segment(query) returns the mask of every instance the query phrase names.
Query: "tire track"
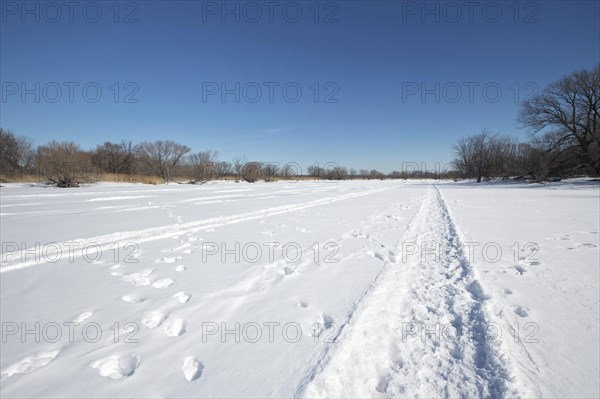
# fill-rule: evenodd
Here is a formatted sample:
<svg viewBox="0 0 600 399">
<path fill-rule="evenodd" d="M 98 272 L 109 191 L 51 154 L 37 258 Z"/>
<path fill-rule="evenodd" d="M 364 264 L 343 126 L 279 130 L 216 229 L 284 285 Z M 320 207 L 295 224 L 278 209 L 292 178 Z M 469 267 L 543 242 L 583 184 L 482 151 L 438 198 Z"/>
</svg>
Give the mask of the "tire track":
<svg viewBox="0 0 600 399">
<path fill-rule="evenodd" d="M 392 189 L 393 185 L 386 187 L 332 197 L 328 197 L 303 203 L 279 206 L 230 216 L 224 216 L 184 223 L 180 223 L 134 231 L 119 232 L 111 234 L 86 238 L 80 238 L 53 244 L 52 247 L 46 247 L 41 258 L 38 254 L 35 258 L 31 254 L 40 253 L 35 247 L 9 253 L 2 254 L 2 260 L 0 264 L 0 273 L 8 272 L 47 263 L 49 259 L 60 258 L 64 249 L 75 248 L 80 249 L 87 244 L 94 243 L 95 247 L 103 251 L 108 250 L 117 242 L 132 243 L 138 244 L 168 238 L 187 233 L 192 233 L 238 223 L 296 211 L 345 200 L 374 194 Z M 69 252 L 73 259 L 83 255 L 83 251 L 78 250 Z"/>
</svg>

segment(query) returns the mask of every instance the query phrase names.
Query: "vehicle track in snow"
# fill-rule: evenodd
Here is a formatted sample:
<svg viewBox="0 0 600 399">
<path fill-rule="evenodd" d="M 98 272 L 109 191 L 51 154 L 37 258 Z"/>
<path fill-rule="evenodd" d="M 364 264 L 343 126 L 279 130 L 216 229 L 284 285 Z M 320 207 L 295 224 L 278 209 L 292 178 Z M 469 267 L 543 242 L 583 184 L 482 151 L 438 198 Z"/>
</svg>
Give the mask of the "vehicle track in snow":
<svg viewBox="0 0 600 399">
<path fill-rule="evenodd" d="M 508 359 L 501 353 L 492 333 L 497 326 L 491 322 L 485 310 L 486 297 L 463 250 L 463 246 L 444 200 L 436 187 L 432 186 L 426 194 L 420 208 L 398 245 L 402 249 L 419 247 L 418 253 L 409 256 L 407 251 L 386 266 L 340 331 L 337 341 L 322 352 L 321 356 L 300 382 L 295 397 L 507 397 L 522 396 L 515 387 Z M 425 248 L 434 248 L 439 245 L 438 258 L 432 252 L 423 257 Z"/>
<path fill-rule="evenodd" d="M 8 272 L 24 268 L 40 265 L 48 262 L 48 259 L 54 259 L 70 248 L 80 248 L 92 243 L 103 251 L 108 250 L 117 243 L 133 243 L 138 244 L 176 236 L 186 233 L 192 233 L 212 229 L 223 226 L 266 217 L 283 214 L 349 199 L 365 196 L 393 189 L 394 185 L 336 196 L 327 197 L 306 202 L 290 204 L 233 215 L 216 217 L 183 223 L 178 223 L 141 230 L 117 232 L 100 236 L 73 239 L 44 248 L 43 256 L 36 256 L 30 255 L 40 252 L 34 247 L 1 255 L 2 259 L 0 266 L 0 273 Z M 74 258 L 83 256 L 83 250 L 68 252 Z"/>
</svg>

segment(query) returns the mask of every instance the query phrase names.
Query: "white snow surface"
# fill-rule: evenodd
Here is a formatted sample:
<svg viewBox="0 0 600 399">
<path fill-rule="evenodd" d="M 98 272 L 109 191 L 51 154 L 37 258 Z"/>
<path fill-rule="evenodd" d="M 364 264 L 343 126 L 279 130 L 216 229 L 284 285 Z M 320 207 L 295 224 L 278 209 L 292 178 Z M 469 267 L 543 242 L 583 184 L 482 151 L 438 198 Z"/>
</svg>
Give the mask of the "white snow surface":
<svg viewBox="0 0 600 399">
<path fill-rule="evenodd" d="M 600 397 L 600 283 L 600 183 L 581 179 L 548 184 L 447 182 L 443 181 L 378 181 L 239 183 L 152 186 L 133 184 L 102 183 L 76 189 L 61 189 L 39 185 L 5 184 L 0 189 L 0 228 L 2 247 L 0 270 L 2 337 L 0 363 L 1 397 L 528 397 Z"/>
</svg>

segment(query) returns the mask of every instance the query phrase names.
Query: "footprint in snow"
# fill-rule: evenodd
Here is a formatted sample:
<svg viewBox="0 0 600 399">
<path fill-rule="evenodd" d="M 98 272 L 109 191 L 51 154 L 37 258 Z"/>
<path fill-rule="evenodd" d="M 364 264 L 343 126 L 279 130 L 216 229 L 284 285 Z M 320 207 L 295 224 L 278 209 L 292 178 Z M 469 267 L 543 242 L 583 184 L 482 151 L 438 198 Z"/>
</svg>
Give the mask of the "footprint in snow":
<svg viewBox="0 0 600 399">
<path fill-rule="evenodd" d="M 163 278 L 165 279 L 160 279 L 154 282 L 152 285 L 154 288 L 163 289 L 167 288 L 173 284 L 174 282 L 172 279 L 168 278 Z"/>
<path fill-rule="evenodd" d="M 191 382 L 197 379 L 201 376 L 204 366 L 201 362 L 200 362 L 193 356 L 189 356 L 184 359 L 182 369 L 185 379 Z"/>
<path fill-rule="evenodd" d="M 133 375 L 140 363 L 139 357 L 135 355 L 113 355 L 93 362 L 90 366 L 95 369 L 97 369 L 100 375 L 105 377 L 109 377 L 113 379 L 119 379 Z"/>
<path fill-rule="evenodd" d="M 186 303 L 190 300 L 191 296 L 191 294 L 187 293 L 184 291 L 180 291 L 173 295 L 173 298 L 177 299 L 181 304 Z"/>
<path fill-rule="evenodd" d="M 174 337 L 182 335 L 185 331 L 186 326 L 186 322 L 182 319 L 170 319 L 165 322 L 163 327 L 165 334 L 169 337 Z"/>
<path fill-rule="evenodd" d="M 159 312 L 154 312 L 147 315 L 142 318 L 142 324 L 151 329 L 153 329 L 161 325 L 165 320 L 168 316 L 168 314 L 166 314 Z"/>
<path fill-rule="evenodd" d="M 333 327 L 334 323 L 334 319 L 330 316 L 327 314 L 323 313 L 322 316 L 323 325 L 325 329 L 329 329 L 329 328 Z"/>
<path fill-rule="evenodd" d="M 309 306 L 308 302 L 301 300 L 300 299 L 297 303 L 298 306 L 302 308 L 307 308 Z"/>
<path fill-rule="evenodd" d="M 514 293 L 513 292 L 511 289 L 507 288 L 506 289 L 505 287 L 504 292 L 506 295 L 510 295 Z"/>
<path fill-rule="evenodd" d="M 391 262 L 396 262 L 396 255 L 397 255 L 395 251 L 390 249 L 388 252 L 388 255 Z"/>
<path fill-rule="evenodd" d="M 131 303 L 139 303 L 144 301 L 144 298 L 139 297 L 135 295 L 126 295 L 121 298 L 121 299 L 126 302 Z"/>
<path fill-rule="evenodd" d="M 150 277 L 154 271 L 152 270 L 144 270 L 137 273 L 133 273 L 128 275 L 124 275 L 122 278 L 123 281 L 132 283 L 134 285 L 140 287 L 147 286 L 151 284 Z"/>
<path fill-rule="evenodd" d="M 372 252 L 372 255 L 377 259 L 381 261 L 385 261 L 385 259 L 384 255 L 378 252 Z"/>
<path fill-rule="evenodd" d="M 10 377 L 15 374 L 24 374 L 32 372 L 47 365 L 55 359 L 61 351 L 57 350 L 55 351 L 41 352 L 27 356 L 20 361 L 9 366 L 0 372 L 0 377 L 5 378 Z"/>
<path fill-rule="evenodd" d="M 292 266 L 287 266 L 277 272 L 284 277 L 301 271 L 298 270 L 298 265 L 290 265 Z"/>
<path fill-rule="evenodd" d="M 322 319 L 320 323 L 316 323 L 316 329 L 313 329 L 313 333 L 316 337 L 320 337 L 323 332 L 333 327 L 334 327 L 334 319 L 330 316 L 327 314 L 323 313 L 321 317 Z"/>
<path fill-rule="evenodd" d="M 528 316 L 527 308 L 520 306 L 516 306 L 515 308 L 514 306 L 513 312 L 517 315 L 524 318 Z"/>
</svg>

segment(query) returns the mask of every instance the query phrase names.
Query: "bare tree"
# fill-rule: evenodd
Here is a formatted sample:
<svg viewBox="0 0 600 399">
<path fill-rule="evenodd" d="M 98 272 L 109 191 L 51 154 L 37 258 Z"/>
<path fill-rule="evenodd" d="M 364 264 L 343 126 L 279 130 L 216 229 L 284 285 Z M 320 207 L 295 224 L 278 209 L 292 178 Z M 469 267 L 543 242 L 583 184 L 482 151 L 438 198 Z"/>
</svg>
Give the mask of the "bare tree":
<svg viewBox="0 0 600 399">
<path fill-rule="evenodd" d="M 283 166 L 281 170 L 281 176 L 287 179 L 298 176 L 300 173 L 301 175 L 301 169 L 299 165 L 295 163 L 288 163 Z"/>
<path fill-rule="evenodd" d="M 208 151 L 203 151 L 192 154 L 189 157 L 189 162 L 192 167 L 192 172 L 193 172 L 195 181 L 199 181 L 204 182 L 213 178 L 218 172 L 215 163 L 218 155 L 217 151 L 211 150 L 206 150 Z"/>
<path fill-rule="evenodd" d="M 245 164 L 242 172 L 243 179 L 248 182 L 254 183 L 260 179 L 262 167 L 263 167 L 263 162 L 254 161 L 253 162 L 249 162 Z"/>
<path fill-rule="evenodd" d="M 187 146 L 168 140 L 164 141 L 160 140 L 153 142 L 143 142 L 138 145 L 137 150 L 139 156 L 142 162 L 155 174 L 161 177 L 167 182 L 171 180 L 175 170 L 182 162 L 184 157 L 191 149 Z"/>
<path fill-rule="evenodd" d="M 329 170 L 327 174 L 327 178 L 331 180 L 342 180 L 346 178 L 348 174 L 348 172 L 346 168 L 342 166 L 338 165 L 334 166 Z"/>
<path fill-rule="evenodd" d="M 279 166 L 275 164 L 270 163 L 266 163 L 262 168 L 262 176 L 266 182 L 270 182 L 274 181 L 279 169 Z"/>
<path fill-rule="evenodd" d="M 469 137 L 462 137 L 457 140 L 457 143 L 453 145 L 453 147 L 456 157 L 452 163 L 457 171 L 464 177 L 468 178 L 472 178 L 474 174 L 474 157 L 473 140 Z"/>
<path fill-rule="evenodd" d="M 19 167 L 22 171 L 33 168 L 35 163 L 35 152 L 33 149 L 33 141 L 31 138 L 24 136 L 16 136 L 17 146 L 17 163 Z"/>
<path fill-rule="evenodd" d="M 575 175 L 581 173 L 580 160 L 572 151 L 566 150 L 569 144 L 565 142 L 558 144 L 560 133 L 551 131 L 532 138 L 524 155 L 528 158 L 524 159 L 527 170 L 527 174 L 538 180 L 545 180 L 551 177 Z"/>
<path fill-rule="evenodd" d="M 246 161 L 246 158 L 243 156 L 238 156 L 234 158 L 233 157 L 232 167 L 233 165 L 233 170 L 237 177 L 239 179 L 242 175 Z"/>
<path fill-rule="evenodd" d="M 92 155 L 92 162 L 102 170 L 105 172 L 117 174 L 130 174 L 134 173 L 135 165 L 135 159 L 134 148 L 132 142 L 124 140 L 120 143 L 105 142 L 104 144 L 97 146 Z"/>
<path fill-rule="evenodd" d="M 543 131 L 554 133 L 555 141 L 551 147 L 547 149 L 548 153 L 553 153 L 551 163 L 567 152 L 577 158 L 580 167 L 586 169 L 589 173 L 600 174 L 600 116 L 599 112 L 600 96 L 600 64 L 590 71 L 584 69 L 573 73 L 551 84 L 540 93 L 523 103 L 519 115 L 519 121 L 534 134 Z"/>
<path fill-rule="evenodd" d="M 382 179 L 386 176 L 383 173 L 377 170 L 374 169 L 369 172 L 369 179 Z"/>
<path fill-rule="evenodd" d="M 217 174 L 219 177 L 224 178 L 231 174 L 233 169 L 233 166 L 231 162 L 223 161 L 221 161 L 216 163 L 216 168 Z"/>
<path fill-rule="evenodd" d="M 468 178 L 476 178 L 477 182 L 481 182 L 484 177 L 487 178 L 491 176 L 494 162 L 494 156 L 498 151 L 499 146 L 496 136 L 490 134 L 487 129 L 483 129 L 482 132 L 476 135 L 464 138 L 460 138 L 457 143 L 453 146 L 457 158 L 453 162 L 454 165 L 461 174 Z"/>
<path fill-rule="evenodd" d="M 79 187 L 81 183 L 96 181 L 99 177 L 97 172 L 91 162 L 91 158 L 89 153 L 83 151 L 76 143 L 68 141 L 59 142 L 55 141 L 51 142 L 43 146 L 38 147 L 38 160 L 40 169 L 51 183 L 55 184 L 60 187 Z"/>
<path fill-rule="evenodd" d="M 351 180 L 353 180 L 356 175 L 356 173 L 357 173 L 355 169 L 351 168 L 349 170 L 349 175 Z"/>
<path fill-rule="evenodd" d="M 474 168 L 474 175 L 476 178 L 478 183 L 481 182 L 483 177 L 489 177 L 491 146 L 489 144 L 490 136 L 487 130 L 485 128 L 480 134 L 470 137 L 472 144 L 473 153 L 472 164 Z"/>
<path fill-rule="evenodd" d="M 509 176 L 517 174 L 515 167 L 517 162 L 517 144 L 513 139 L 507 136 L 498 136 L 490 137 L 489 145 L 491 146 L 490 153 L 490 167 L 492 175 L 499 177 L 508 178 Z"/>
<path fill-rule="evenodd" d="M 316 165 L 312 165 L 307 168 L 307 173 L 308 171 L 309 176 L 316 178 L 314 179 L 318 179 L 322 176 L 323 172 L 322 168 L 315 164 Z"/>
<path fill-rule="evenodd" d="M 25 136 L 21 136 L 15 135 L 12 131 L 0 129 L 0 174 L 5 175 L 22 175 L 24 171 L 34 167 L 35 159 L 35 153 L 33 150 L 33 144 L 31 139 Z"/>
</svg>

